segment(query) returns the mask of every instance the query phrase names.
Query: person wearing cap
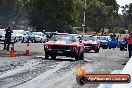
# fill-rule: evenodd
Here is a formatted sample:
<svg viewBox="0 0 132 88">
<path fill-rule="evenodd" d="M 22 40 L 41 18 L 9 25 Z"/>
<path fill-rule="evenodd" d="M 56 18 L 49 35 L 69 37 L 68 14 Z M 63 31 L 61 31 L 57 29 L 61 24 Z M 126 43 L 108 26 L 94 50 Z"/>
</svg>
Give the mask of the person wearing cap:
<svg viewBox="0 0 132 88">
<path fill-rule="evenodd" d="M 131 32 L 128 37 L 127 39 L 128 47 L 129 55 L 129 59 L 132 55 L 132 32 Z"/>
</svg>

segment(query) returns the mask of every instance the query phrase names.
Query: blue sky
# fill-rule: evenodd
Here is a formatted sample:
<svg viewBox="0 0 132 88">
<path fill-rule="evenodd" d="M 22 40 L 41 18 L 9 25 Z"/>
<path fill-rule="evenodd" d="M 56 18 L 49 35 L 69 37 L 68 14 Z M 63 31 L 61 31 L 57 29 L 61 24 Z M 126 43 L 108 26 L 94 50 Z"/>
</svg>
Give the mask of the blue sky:
<svg viewBox="0 0 132 88">
<path fill-rule="evenodd" d="M 130 5 L 128 4 L 132 3 L 132 0 L 116 0 L 119 5 L 121 6 L 125 6 L 126 4 Z M 120 8 L 118 13 L 122 14 L 120 13 L 122 13 L 122 9 Z"/>
</svg>

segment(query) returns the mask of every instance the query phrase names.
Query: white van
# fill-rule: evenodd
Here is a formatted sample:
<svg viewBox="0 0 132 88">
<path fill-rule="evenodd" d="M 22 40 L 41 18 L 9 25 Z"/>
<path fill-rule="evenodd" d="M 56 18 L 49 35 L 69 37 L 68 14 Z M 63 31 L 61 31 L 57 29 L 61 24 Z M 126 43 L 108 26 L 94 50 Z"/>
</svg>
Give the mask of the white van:
<svg viewBox="0 0 132 88">
<path fill-rule="evenodd" d="M 22 30 L 13 30 L 13 33 L 16 37 L 16 41 L 21 41 L 24 33 L 26 31 Z"/>
</svg>

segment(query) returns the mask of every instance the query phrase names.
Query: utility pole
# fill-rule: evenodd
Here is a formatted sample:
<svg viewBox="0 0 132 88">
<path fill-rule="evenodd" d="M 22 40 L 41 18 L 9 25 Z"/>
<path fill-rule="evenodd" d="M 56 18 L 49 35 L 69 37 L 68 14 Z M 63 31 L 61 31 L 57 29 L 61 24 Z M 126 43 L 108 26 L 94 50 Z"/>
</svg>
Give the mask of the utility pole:
<svg viewBox="0 0 132 88">
<path fill-rule="evenodd" d="M 86 20 L 86 0 L 84 0 L 84 4 L 85 8 L 84 11 L 84 15 L 82 27 L 83 27 L 83 35 L 85 32 Z"/>
</svg>

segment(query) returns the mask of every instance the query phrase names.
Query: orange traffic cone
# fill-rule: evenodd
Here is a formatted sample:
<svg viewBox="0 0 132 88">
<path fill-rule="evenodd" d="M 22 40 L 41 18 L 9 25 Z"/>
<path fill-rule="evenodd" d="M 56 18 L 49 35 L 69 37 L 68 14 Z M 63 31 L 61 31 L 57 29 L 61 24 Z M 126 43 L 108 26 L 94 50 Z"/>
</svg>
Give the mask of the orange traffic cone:
<svg viewBox="0 0 132 88">
<path fill-rule="evenodd" d="M 15 57 L 15 54 L 14 47 L 11 47 L 10 56 L 11 57 Z"/>
<path fill-rule="evenodd" d="M 29 55 L 30 54 L 29 51 L 29 43 L 27 43 L 27 49 L 24 54 L 25 55 Z"/>
</svg>

